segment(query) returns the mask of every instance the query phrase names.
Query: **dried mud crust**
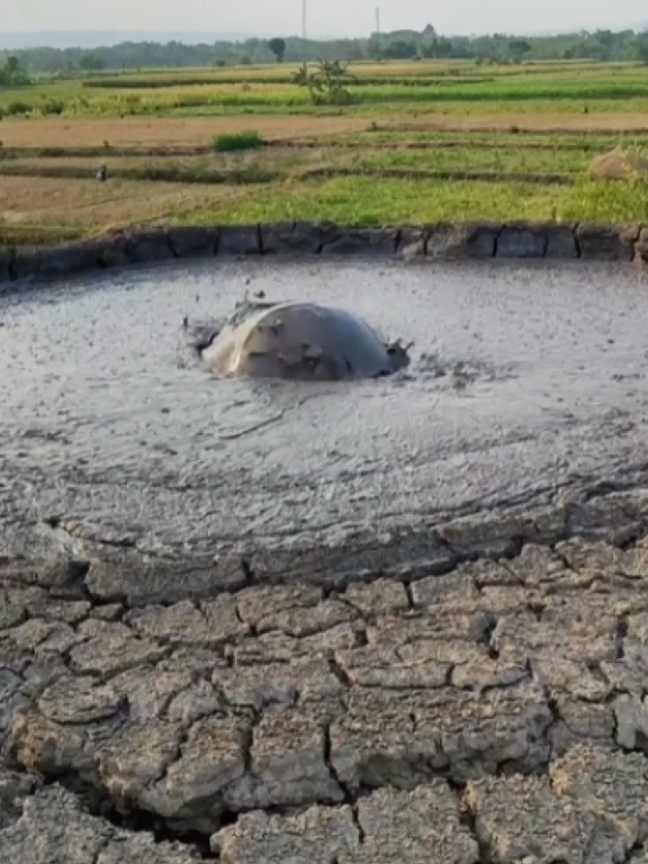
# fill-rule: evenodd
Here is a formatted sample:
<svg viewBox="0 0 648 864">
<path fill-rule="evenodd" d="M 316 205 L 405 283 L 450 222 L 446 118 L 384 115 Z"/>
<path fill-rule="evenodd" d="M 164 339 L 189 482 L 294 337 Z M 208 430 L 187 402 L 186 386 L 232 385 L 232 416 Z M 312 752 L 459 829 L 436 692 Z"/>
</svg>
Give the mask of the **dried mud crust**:
<svg viewBox="0 0 648 864">
<path fill-rule="evenodd" d="M 83 560 L 71 526 L 48 529 L 21 551 L 7 533 L 0 554 L 0 860 L 80 864 L 177 864 L 211 857 L 232 864 L 284 861 L 324 864 L 439 861 L 454 864 L 648 861 L 648 489 L 595 494 L 580 506 L 465 518 L 430 529 L 426 557 L 417 543 L 397 562 L 388 551 L 315 568 L 303 557 L 297 570 L 241 561 L 241 577 L 215 568 L 195 582 L 196 566 L 176 569 L 176 596 L 163 598 L 169 565 L 137 569 L 137 550 L 97 544 Z"/>
</svg>

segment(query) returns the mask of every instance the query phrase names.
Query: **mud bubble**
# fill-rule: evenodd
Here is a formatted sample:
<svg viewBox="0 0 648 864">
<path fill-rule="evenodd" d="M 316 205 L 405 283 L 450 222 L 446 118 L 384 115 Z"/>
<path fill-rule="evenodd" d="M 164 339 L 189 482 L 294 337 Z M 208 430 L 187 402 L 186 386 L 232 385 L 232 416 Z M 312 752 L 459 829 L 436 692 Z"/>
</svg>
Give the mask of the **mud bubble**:
<svg viewBox="0 0 648 864">
<path fill-rule="evenodd" d="M 342 309 L 311 303 L 265 301 L 245 299 L 235 307 L 234 312 L 222 322 L 183 322 L 204 364 L 214 375 L 226 377 L 276 378 L 309 381 L 334 381 L 388 376 L 410 366 L 410 345 L 385 339 L 358 315 Z"/>
</svg>

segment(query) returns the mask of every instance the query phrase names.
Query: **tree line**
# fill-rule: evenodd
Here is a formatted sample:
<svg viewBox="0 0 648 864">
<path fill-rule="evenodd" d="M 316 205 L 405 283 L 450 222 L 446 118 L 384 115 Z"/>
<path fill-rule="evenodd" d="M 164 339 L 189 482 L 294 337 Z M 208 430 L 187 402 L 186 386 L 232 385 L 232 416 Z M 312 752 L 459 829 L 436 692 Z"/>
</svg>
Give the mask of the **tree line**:
<svg viewBox="0 0 648 864">
<path fill-rule="evenodd" d="M 615 32 L 608 30 L 521 38 L 498 33 L 491 35 L 471 37 L 458 36 L 448 37 L 437 34 L 434 28 L 430 25 L 421 33 L 398 31 L 382 36 L 374 33 L 368 41 L 367 51 L 370 57 L 376 59 L 414 59 L 418 58 L 461 59 L 500 63 L 515 63 L 524 61 L 577 60 L 589 60 L 605 62 L 639 61 L 648 63 L 648 31 L 641 33 L 630 30 Z"/>
<path fill-rule="evenodd" d="M 598 30 L 590 32 L 520 38 L 500 34 L 472 37 L 439 35 L 430 24 L 421 32 L 406 30 L 374 35 L 366 39 L 308 40 L 294 37 L 192 45 L 171 41 L 165 44 L 153 42 L 126 42 L 89 51 L 79 48 L 57 49 L 49 47 L 33 48 L 0 54 L 0 87 L 25 83 L 28 74 L 90 72 L 104 70 L 225 66 L 282 62 L 342 61 L 353 62 L 368 60 L 464 59 L 488 63 L 516 63 L 528 61 L 589 59 L 596 61 L 640 61 L 648 64 L 648 32 Z"/>
</svg>

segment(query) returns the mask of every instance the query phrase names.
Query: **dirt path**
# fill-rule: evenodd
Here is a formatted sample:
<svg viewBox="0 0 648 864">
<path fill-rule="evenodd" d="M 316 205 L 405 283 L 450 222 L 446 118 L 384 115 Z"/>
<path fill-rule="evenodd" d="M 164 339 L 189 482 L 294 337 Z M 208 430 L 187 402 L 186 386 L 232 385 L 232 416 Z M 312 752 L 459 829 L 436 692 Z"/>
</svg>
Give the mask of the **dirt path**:
<svg viewBox="0 0 648 864">
<path fill-rule="evenodd" d="M 131 146 L 196 145 L 209 143 L 216 134 L 255 129 L 269 139 L 277 139 L 328 135 L 367 130 L 374 122 L 384 128 L 397 128 L 472 131 L 510 131 L 513 126 L 521 130 L 567 132 L 629 132 L 639 130 L 648 131 L 648 117 L 631 112 L 579 115 L 563 113 L 512 114 L 457 114 L 399 115 L 397 120 L 392 116 L 366 118 L 349 116 L 322 117 L 259 115 L 223 117 L 163 118 L 122 118 L 72 119 L 52 118 L 6 121 L 2 124 L 2 140 L 5 147 L 42 147 L 102 146 L 106 141 L 113 146 Z"/>
<path fill-rule="evenodd" d="M 269 139 L 331 134 L 364 130 L 371 124 L 367 118 L 342 117 L 274 116 L 250 116 L 179 118 L 156 118 L 40 119 L 5 122 L 2 126 L 2 140 L 5 147 L 41 146 L 45 147 L 100 146 L 107 142 L 113 146 L 183 144 L 208 144 L 215 135 L 242 131 L 253 128 Z"/>
</svg>

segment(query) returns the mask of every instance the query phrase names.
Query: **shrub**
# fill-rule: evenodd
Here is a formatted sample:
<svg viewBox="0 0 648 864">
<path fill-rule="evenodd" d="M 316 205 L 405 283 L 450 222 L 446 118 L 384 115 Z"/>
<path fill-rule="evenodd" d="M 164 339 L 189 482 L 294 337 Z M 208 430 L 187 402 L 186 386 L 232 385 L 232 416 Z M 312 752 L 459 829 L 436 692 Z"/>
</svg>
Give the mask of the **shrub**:
<svg viewBox="0 0 648 864">
<path fill-rule="evenodd" d="M 65 107 L 63 102 L 55 100 L 49 100 L 42 106 L 41 110 L 44 115 L 53 115 L 58 116 L 62 114 Z"/>
<path fill-rule="evenodd" d="M 213 146 L 216 152 L 229 152 L 257 148 L 263 146 L 264 141 L 261 135 L 255 130 L 249 130 L 231 134 L 223 134 L 214 138 L 213 142 Z"/>
<path fill-rule="evenodd" d="M 19 101 L 13 101 L 7 106 L 6 111 L 7 115 L 12 116 L 31 113 L 34 107 L 31 104 Z"/>
</svg>

